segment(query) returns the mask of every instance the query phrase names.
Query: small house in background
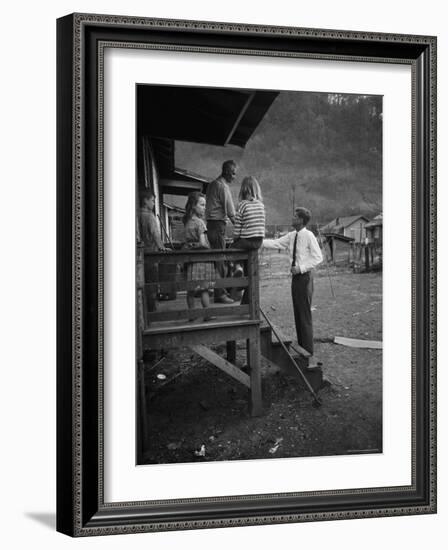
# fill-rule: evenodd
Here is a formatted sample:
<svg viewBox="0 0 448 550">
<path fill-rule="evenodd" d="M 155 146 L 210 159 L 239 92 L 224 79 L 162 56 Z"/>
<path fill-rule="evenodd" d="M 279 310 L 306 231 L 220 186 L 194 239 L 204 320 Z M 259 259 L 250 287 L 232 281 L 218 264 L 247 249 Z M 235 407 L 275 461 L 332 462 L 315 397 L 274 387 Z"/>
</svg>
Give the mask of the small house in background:
<svg viewBox="0 0 448 550">
<path fill-rule="evenodd" d="M 383 217 L 382 212 L 376 216 L 368 223 L 367 223 L 365 227 L 366 231 L 366 236 L 369 242 L 369 243 L 373 243 L 378 246 L 382 246 L 383 234 Z"/>
<path fill-rule="evenodd" d="M 355 216 L 338 217 L 319 229 L 322 235 L 341 235 L 350 238 L 356 243 L 360 243 L 364 241 L 366 237 L 366 226 L 369 221 L 369 219 L 363 215 L 353 215 Z"/>
<path fill-rule="evenodd" d="M 335 233 L 327 233 L 322 234 L 323 240 L 323 244 L 327 245 L 326 251 L 328 260 L 334 264 L 337 265 L 350 263 L 353 255 L 353 247 L 354 239 L 351 237 L 347 237 L 341 234 Z"/>
</svg>

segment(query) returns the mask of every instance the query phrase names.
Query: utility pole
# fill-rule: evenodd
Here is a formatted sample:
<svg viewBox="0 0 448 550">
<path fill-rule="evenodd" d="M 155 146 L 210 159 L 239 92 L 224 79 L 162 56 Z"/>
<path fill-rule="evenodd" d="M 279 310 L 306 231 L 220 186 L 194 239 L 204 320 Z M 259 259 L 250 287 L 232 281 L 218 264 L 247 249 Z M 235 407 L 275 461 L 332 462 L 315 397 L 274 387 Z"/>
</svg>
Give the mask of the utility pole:
<svg viewBox="0 0 448 550">
<path fill-rule="evenodd" d="M 295 195 L 296 185 L 295 183 L 291 183 L 290 188 L 290 195 L 292 206 L 292 210 L 294 216 L 295 213 Z"/>
</svg>

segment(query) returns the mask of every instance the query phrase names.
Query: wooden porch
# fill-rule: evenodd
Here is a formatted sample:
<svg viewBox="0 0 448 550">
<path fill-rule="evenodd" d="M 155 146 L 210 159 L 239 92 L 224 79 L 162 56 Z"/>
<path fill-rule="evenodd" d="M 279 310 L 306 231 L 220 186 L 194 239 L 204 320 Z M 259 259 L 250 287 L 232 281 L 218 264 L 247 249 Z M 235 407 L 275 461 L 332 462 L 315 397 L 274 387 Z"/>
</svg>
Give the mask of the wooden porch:
<svg viewBox="0 0 448 550">
<path fill-rule="evenodd" d="M 138 381 L 139 420 L 142 445 L 145 446 L 147 417 L 144 352 L 152 351 L 169 350 L 186 347 L 247 388 L 251 415 L 258 416 L 262 414 L 261 370 L 261 355 L 273 368 L 279 368 L 296 378 L 299 386 L 303 386 L 303 375 L 317 392 L 322 382 L 322 372 L 319 368 L 309 372 L 305 366 L 307 353 L 282 336 L 283 343 L 289 352 L 275 339 L 269 326 L 262 322 L 260 312 L 258 251 L 226 250 L 207 250 L 152 252 L 139 248 L 137 265 L 138 357 L 137 365 Z M 187 262 L 214 262 L 245 262 L 245 276 L 237 278 L 216 278 L 212 281 L 187 281 L 184 267 Z M 211 289 L 218 288 L 246 290 L 248 304 L 212 304 L 207 308 L 202 308 L 198 297 L 195 309 L 187 309 L 186 292 L 205 285 Z M 176 293 L 175 299 L 158 302 L 157 311 L 149 311 L 146 302 L 146 289 L 152 289 L 163 295 Z M 235 364 L 237 340 L 245 342 L 247 369 L 242 370 Z M 145 263 L 158 266 L 152 273 L 157 273 L 155 280 L 145 281 Z M 226 358 L 220 355 L 213 350 L 224 343 L 228 344 Z M 303 373 L 300 377 L 288 354 L 293 354 L 297 365 Z M 204 317 L 213 319 L 206 321 Z"/>
<path fill-rule="evenodd" d="M 145 350 L 157 350 L 187 347 L 239 382 L 249 390 L 251 415 L 257 416 L 262 413 L 261 378 L 260 363 L 260 323 L 258 255 L 257 251 L 225 250 L 196 250 L 188 251 L 152 252 L 140 247 L 137 251 L 137 324 L 138 328 L 137 347 L 138 388 L 140 416 L 140 428 L 144 442 L 146 430 L 145 367 L 143 357 Z M 244 289 L 248 296 L 248 305 L 238 305 L 214 304 L 207 308 L 199 307 L 192 309 L 187 308 L 185 295 L 187 290 L 193 290 L 205 286 L 209 288 Z M 238 278 L 218 278 L 208 281 L 187 281 L 184 267 L 186 263 L 219 261 L 232 262 L 243 262 L 247 265 L 246 276 Z M 176 291 L 178 297 L 174 301 L 159 302 L 157 311 L 148 311 L 147 302 L 147 290 L 162 293 Z M 246 346 L 248 373 L 244 372 L 234 364 L 234 350 L 236 340 L 246 340 Z M 228 342 L 227 360 L 213 351 L 212 345 Z M 145 280 L 145 264 L 152 266 L 151 272 L 157 279 L 149 281 Z M 169 279 L 159 276 L 168 273 L 162 266 L 172 266 Z M 213 319 L 204 322 L 204 317 Z"/>
</svg>

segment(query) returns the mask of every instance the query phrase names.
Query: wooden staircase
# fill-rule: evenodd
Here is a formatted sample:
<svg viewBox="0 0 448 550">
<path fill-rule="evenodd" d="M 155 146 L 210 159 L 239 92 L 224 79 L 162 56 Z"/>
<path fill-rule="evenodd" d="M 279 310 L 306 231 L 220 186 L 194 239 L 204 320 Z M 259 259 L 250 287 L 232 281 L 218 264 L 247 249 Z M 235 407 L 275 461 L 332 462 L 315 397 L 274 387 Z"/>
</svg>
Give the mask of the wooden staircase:
<svg viewBox="0 0 448 550">
<path fill-rule="evenodd" d="M 295 378 L 299 386 L 305 387 L 303 380 L 290 358 L 273 334 L 272 329 L 266 324 L 260 325 L 260 347 L 261 354 L 273 369 L 279 369 L 287 375 Z M 274 328 L 280 335 L 286 347 L 293 357 L 299 368 L 310 384 L 314 391 L 318 391 L 322 386 L 323 380 L 322 370 L 320 367 L 309 369 L 306 367 L 307 363 L 306 351 L 301 349 L 302 355 L 292 349 L 292 341 L 282 336 L 278 328 Z"/>
</svg>

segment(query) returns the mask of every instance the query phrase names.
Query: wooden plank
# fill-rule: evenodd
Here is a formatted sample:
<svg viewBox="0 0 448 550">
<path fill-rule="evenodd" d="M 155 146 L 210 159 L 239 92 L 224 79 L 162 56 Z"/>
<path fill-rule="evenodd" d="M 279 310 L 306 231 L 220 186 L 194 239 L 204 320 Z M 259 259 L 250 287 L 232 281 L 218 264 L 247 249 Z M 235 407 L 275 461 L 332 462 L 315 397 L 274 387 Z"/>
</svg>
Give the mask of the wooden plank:
<svg viewBox="0 0 448 550">
<path fill-rule="evenodd" d="M 291 344 L 292 340 L 284 335 L 280 329 L 270 320 L 273 329 L 278 334 L 278 339 L 274 334 L 274 339 L 271 332 L 271 340 L 273 345 L 279 344 L 279 337 L 283 343 L 287 346 L 291 345 L 291 347 L 298 353 L 306 357 L 310 357 L 312 355 L 308 351 L 303 348 L 297 343 Z M 263 329 L 268 328 L 271 330 L 270 327 L 263 327 Z"/>
<path fill-rule="evenodd" d="M 307 358 L 311 357 L 311 354 L 297 343 L 295 343 L 290 345 L 290 347 L 297 353 Z"/>
<path fill-rule="evenodd" d="M 250 319 L 233 319 L 227 320 L 218 320 L 206 323 L 196 324 L 188 323 L 184 323 L 155 327 L 151 326 L 143 331 L 143 335 L 150 334 L 160 334 L 183 331 L 188 332 L 206 331 L 212 329 L 222 329 L 236 327 L 253 327 L 254 325 L 258 325 L 258 322 Z"/>
<path fill-rule="evenodd" d="M 247 110 L 255 95 L 255 92 L 251 92 L 246 101 L 243 107 L 238 115 L 234 121 L 231 130 L 230 130 L 224 143 L 224 147 L 228 145 L 233 136 L 233 135 Z"/>
<path fill-rule="evenodd" d="M 350 347 L 359 348 L 378 349 L 382 349 L 383 347 L 382 341 L 376 341 L 355 339 L 343 337 L 337 337 L 337 335 L 334 339 L 334 343 Z"/>
<path fill-rule="evenodd" d="M 224 323 L 212 325 L 212 322 L 204 323 L 189 323 L 195 325 L 194 329 L 180 329 L 176 326 L 173 330 L 169 331 L 165 329 L 157 332 L 151 332 L 151 329 L 147 330 L 143 336 L 143 349 L 169 349 L 179 347 L 187 347 L 193 344 L 218 344 L 230 340 L 245 340 L 253 331 L 258 330 L 258 325 L 248 324 L 239 325 L 234 322 Z M 254 323 L 254 321 L 249 320 L 248 323 Z"/>
<path fill-rule="evenodd" d="M 221 307 L 215 307 L 191 309 L 187 309 L 166 311 L 149 312 L 148 315 L 149 322 L 159 322 L 184 319 L 214 316 L 222 317 L 231 315 L 234 316 L 238 316 L 247 315 L 249 312 L 249 305 L 228 306 L 223 304 Z"/>
<path fill-rule="evenodd" d="M 244 288 L 248 286 L 248 278 L 222 278 L 211 281 L 207 280 L 189 281 L 185 280 L 168 282 L 167 281 L 159 282 L 146 283 L 144 287 L 155 287 L 168 288 L 173 291 L 184 290 L 196 290 L 198 287 L 203 286 L 211 289 L 218 288 L 230 288 L 239 287 Z"/>
<path fill-rule="evenodd" d="M 249 303 L 250 317 L 253 319 L 260 319 L 259 304 L 259 273 L 258 250 L 250 250 L 248 258 L 248 271 L 249 287 L 247 291 L 249 294 Z"/>
<path fill-rule="evenodd" d="M 209 348 L 201 344 L 189 346 L 194 352 L 213 364 L 218 368 L 250 389 L 251 385 L 249 376 L 243 372 L 234 365 L 214 352 Z"/>
<path fill-rule="evenodd" d="M 145 261 L 152 261 L 157 264 L 179 264 L 191 262 L 222 261 L 227 261 L 244 260 L 248 258 L 248 251 L 237 250 L 233 251 L 230 249 L 219 251 L 208 249 L 185 252 L 187 251 L 154 252 L 145 250 Z"/>
</svg>

